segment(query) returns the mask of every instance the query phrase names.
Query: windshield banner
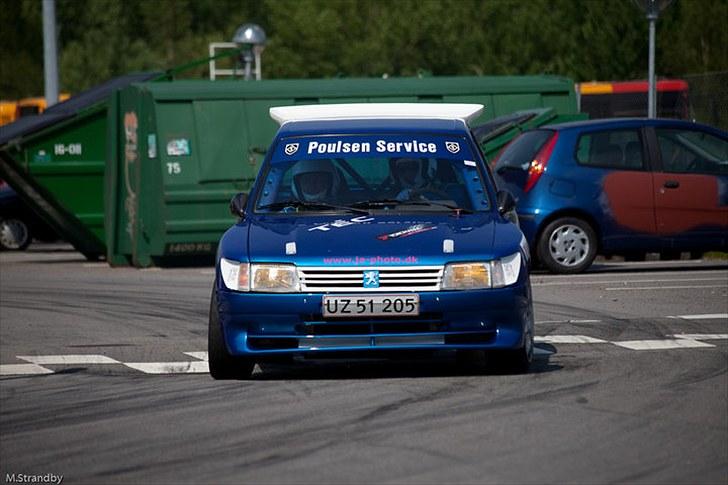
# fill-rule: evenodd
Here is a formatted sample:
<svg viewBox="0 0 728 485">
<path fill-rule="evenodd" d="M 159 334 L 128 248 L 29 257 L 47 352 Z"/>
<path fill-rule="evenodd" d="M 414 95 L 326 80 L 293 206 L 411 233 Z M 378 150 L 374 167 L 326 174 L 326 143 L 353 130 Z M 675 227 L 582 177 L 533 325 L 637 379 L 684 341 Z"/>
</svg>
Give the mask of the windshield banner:
<svg viewBox="0 0 728 485">
<path fill-rule="evenodd" d="M 362 158 L 403 157 L 453 159 L 458 160 L 473 158 L 465 139 L 458 136 L 444 136 L 422 135 L 412 135 L 355 135 L 302 137 L 281 139 L 276 147 L 272 161 L 277 162 L 297 160 L 331 158 Z"/>
</svg>

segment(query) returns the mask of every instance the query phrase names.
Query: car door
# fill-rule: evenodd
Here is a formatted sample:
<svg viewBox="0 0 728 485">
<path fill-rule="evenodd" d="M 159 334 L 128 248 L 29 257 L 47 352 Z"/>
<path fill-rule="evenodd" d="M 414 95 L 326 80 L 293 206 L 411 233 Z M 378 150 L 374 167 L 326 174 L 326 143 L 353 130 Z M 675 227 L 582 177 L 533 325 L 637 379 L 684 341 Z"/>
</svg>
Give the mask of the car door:
<svg viewBox="0 0 728 485">
<path fill-rule="evenodd" d="M 728 140 L 717 133 L 691 127 L 655 126 L 652 130 L 653 155 L 658 159 L 657 167 L 653 174 L 655 193 L 655 207 L 657 228 L 668 248 L 703 250 L 717 249 L 726 245 L 728 229 Z"/>
<path fill-rule="evenodd" d="M 642 131 L 637 127 L 619 127 L 611 129 L 586 132 L 581 134 L 576 144 L 575 159 L 580 168 L 578 178 L 584 207 L 596 204 L 596 221 L 599 225 L 604 250 L 637 250 L 653 244 L 656 232 L 652 178 L 644 146 Z M 589 181 L 597 181 L 596 193 L 589 186 Z"/>
</svg>

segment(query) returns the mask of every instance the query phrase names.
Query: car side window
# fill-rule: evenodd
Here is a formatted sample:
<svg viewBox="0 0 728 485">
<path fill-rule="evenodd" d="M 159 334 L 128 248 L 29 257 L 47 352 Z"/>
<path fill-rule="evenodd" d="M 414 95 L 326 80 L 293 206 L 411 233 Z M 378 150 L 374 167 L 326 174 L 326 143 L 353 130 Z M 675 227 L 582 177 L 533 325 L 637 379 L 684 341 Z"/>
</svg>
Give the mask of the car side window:
<svg viewBox="0 0 728 485">
<path fill-rule="evenodd" d="M 713 135 L 709 133 L 697 130 L 671 129 L 657 128 L 656 133 L 662 161 L 662 167 L 665 172 L 678 173 L 694 173 L 728 175 L 728 140 Z"/>
<path fill-rule="evenodd" d="M 590 133 L 581 135 L 577 144 L 576 157 L 579 164 L 586 166 L 624 170 L 645 170 L 645 165 L 641 138 L 638 130 L 612 130 L 600 132 Z"/>
</svg>

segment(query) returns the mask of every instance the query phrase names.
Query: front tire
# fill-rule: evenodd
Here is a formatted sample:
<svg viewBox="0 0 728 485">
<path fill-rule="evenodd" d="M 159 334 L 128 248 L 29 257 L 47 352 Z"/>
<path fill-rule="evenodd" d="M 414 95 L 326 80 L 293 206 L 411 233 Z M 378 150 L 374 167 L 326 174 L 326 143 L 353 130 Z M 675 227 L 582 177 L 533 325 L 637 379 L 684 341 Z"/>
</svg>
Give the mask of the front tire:
<svg viewBox="0 0 728 485">
<path fill-rule="evenodd" d="M 217 380 L 238 379 L 248 379 L 252 374 L 255 363 L 252 359 L 231 355 L 228 351 L 226 346 L 218 312 L 216 290 L 213 289 L 211 300 L 209 316 L 208 341 L 208 361 L 210 374 L 212 378 Z"/>
<path fill-rule="evenodd" d="M 18 251 L 26 249 L 29 245 L 32 239 L 29 227 L 22 219 L 13 218 L 0 219 L 0 248 L 4 250 L 14 250 Z"/>
<path fill-rule="evenodd" d="M 596 234 L 591 225 L 581 219 L 572 217 L 566 217 L 557 219 L 546 226 L 538 240 L 537 249 L 538 258 L 551 272 L 563 274 L 574 274 L 582 272 L 590 266 L 596 256 L 597 246 Z"/>
<path fill-rule="evenodd" d="M 527 330 L 524 339 L 524 345 L 518 349 L 508 350 L 501 350 L 490 354 L 491 364 L 495 370 L 509 374 L 524 374 L 528 373 L 534 357 L 534 339 L 532 330 Z"/>
</svg>

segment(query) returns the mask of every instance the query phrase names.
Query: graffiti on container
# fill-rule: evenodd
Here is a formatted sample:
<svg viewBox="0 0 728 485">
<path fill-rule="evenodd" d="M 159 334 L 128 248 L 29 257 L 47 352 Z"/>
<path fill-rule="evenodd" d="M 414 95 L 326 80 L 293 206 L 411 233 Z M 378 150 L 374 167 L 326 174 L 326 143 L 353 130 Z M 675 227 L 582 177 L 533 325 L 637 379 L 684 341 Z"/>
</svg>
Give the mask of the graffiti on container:
<svg viewBox="0 0 728 485">
<path fill-rule="evenodd" d="M 131 179 L 133 173 L 137 172 L 132 170 L 132 165 L 138 160 L 138 119 L 136 113 L 132 112 L 126 112 L 124 118 L 125 148 L 124 146 L 125 160 L 124 166 L 125 170 L 125 180 L 126 196 L 124 205 L 127 216 L 127 222 L 126 231 L 129 235 L 132 241 L 134 241 L 134 234 L 136 214 L 136 193 L 134 185 Z"/>
</svg>

